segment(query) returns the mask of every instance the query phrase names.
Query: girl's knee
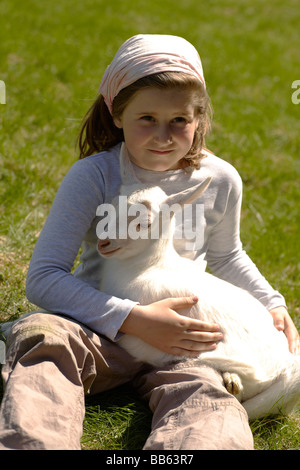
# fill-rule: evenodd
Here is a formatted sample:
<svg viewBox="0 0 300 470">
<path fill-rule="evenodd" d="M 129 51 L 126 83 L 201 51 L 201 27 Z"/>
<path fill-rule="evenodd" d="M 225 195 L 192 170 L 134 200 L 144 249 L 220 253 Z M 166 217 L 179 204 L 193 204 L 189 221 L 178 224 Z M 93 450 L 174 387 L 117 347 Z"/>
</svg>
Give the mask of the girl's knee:
<svg viewBox="0 0 300 470">
<path fill-rule="evenodd" d="M 66 324 L 66 320 L 56 315 L 39 312 L 33 312 L 22 317 L 13 324 L 7 339 L 6 350 L 7 348 L 7 359 L 15 361 L 26 355 L 28 356 L 29 352 L 34 350 L 39 355 L 45 354 L 46 349 L 48 349 L 48 354 L 52 354 L 54 350 L 58 351 L 66 348 L 70 342 L 68 328 Z"/>
<path fill-rule="evenodd" d="M 22 316 L 22 317 L 13 323 L 10 334 L 14 337 L 19 335 L 26 337 L 34 336 L 39 333 L 43 332 L 47 333 L 55 333 L 60 336 L 69 329 L 66 326 L 68 320 L 64 319 L 64 318 L 54 314 L 41 312 L 32 312 Z"/>
</svg>

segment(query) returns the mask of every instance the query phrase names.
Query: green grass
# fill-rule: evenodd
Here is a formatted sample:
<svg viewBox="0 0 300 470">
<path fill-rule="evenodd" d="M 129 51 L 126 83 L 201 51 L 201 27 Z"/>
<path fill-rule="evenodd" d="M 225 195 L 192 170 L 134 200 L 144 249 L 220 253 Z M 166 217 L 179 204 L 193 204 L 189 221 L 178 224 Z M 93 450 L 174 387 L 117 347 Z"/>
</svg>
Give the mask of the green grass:
<svg viewBox="0 0 300 470">
<path fill-rule="evenodd" d="M 115 389 L 90 397 L 86 399 L 86 414 L 83 428 L 82 447 L 85 450 L 93 449 L 94 450 L 138 450 L 142 448 L 150 432 L 152 415 L 146 403 L 141 401 L 134 389 L 129 385 L 126 384 Z"/>
<path fill-rule="evenodd" d="M 299 27 L 300 13 L 298 0 L 273 1 L 247 0 L 186 0 L 180 3 L 169 0 L 136 0 L 132 2 L 125 0 L 63 0 L 56 2 L 49 0 L 1 0 L 0 50 L 0 79 L 6 82 L 6 105 L 0 105 L 0 199 L 0 286 L 1 320 L 21 314 L 33 308 L 25 298 L 24 287 L 27 268 L 33 248 L 61 180 L 77 156 L 74 146 L 81 118 L 96 95 L 102 74 L 115 51 L 125 39 L 140 32 L 174 34 L 186 37 L 196 46 L 202 57 L 207 85 L 214 109 L 214 125 L 208 144 L 215 153 L 233 164 L 239 170 L 244 182 L 244 194 L 241 236 L 246 250 L 272 285 L 286 297 L 291 315 L 299 328 L 300 324 L 299 297 L 299 245 L 300 107 L 291 102 L 291 83 L 299 77 Z M 87 401 L 87 414 L 84 429 L 83 446 L 90 449 L 140 448 L 149 430 L 149 412 L 131 390 L 122 390 Z M 299 413 L 291 417 L 253 423 L 256 449 L 300 449 Z"/>
</svg>

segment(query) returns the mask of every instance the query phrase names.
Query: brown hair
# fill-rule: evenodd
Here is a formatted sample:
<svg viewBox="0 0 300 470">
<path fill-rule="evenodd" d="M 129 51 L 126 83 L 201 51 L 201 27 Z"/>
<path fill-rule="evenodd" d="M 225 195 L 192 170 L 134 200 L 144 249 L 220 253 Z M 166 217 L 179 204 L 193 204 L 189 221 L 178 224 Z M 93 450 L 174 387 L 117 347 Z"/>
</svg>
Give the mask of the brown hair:
<svg viewBox="0 0 300 470">
<path fill-rule="evenodd" d="M 200 164 L 200 160 L 204 155 L 201 153 L 205 143 L 205 136 L 210 128 L 211 116 L 212 109 L 208 95 L 205 88 L 200 81 L 193 76 L 189 74 L 174 72 L 163 72 L 142 78 L 120 91 L 113 101 L 113 117 L 121 117 L 124 110 L 136 92 L 144 88 L 154 87 L 162 89 L 163 88 L 184 89 L 188 88 L 196 92 L 194 94 L 195 115 L 199 121 L 199 125 L 195 132 L 193 143 L 187 155 L 181 159 L 181 164 L 182 168 L 190 167 L 199 168 Z M 105 103 L 102 95 L 99 96 L 90 108 L 84 118 L 78 139 L 78 144 L 80 152 L 80 159 L 96 153 L 107 150 L 124 140 L 123 131 L 115 126 L 113 119 Z"/>
</svg>

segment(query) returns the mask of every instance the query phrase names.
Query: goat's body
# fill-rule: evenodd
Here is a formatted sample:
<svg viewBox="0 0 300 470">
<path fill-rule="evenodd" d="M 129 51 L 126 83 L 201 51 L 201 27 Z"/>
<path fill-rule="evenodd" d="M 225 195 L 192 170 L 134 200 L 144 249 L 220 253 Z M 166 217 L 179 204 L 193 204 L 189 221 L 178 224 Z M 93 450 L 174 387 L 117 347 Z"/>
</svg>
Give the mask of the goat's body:
<svg viewBox="0 0 300 470">
<path fill-rule="evenodd" d="M 200 270 L 195 262 L 181 257 L 174 251 L 171 256 L 159 259 L 159 264 L 151 265 L 145 270 L 138 259 L 126 260 L 110 259 L 106 264 L 101 289 L 105 292 L 123 298 L 129 298 L 145 305 L 169 297 L 198 296 L 199 302 L 187 311 L 181 310 L 180 314 L 206 321 L 219 323 L 225 338 L 215 350 L 201 353 L 196 361 L 206 364 L 222 372 L 236 373 L 240 377 L 243 387 L 243 404 L 248 412 L 250 419 L 283 409 L 288 413 L 300 396 L 300 359 L 295 358 L 289 351 L 286 336 L 274 327 L 271 315 L 260 302 L 247 292 L 241 289 Z M 155 348 L 135 336 L 124 335 L 118 343 L 138 360 L 149 363 L 158 367 L 179 359 Z"/>
<path fill-rule="evenodd" d="M 300 399 L 300 356 L 294 356 L 289 351 L 286 336 L 274 327 L 272 317 L 265 307 L 249 293 L 203 271 L 195 262 L 180 256 L 175 250 L 173 244 L 174 218 L 170 221 L 166 239 L 160 234 L 160 239 L 148 238 L 150 228 L 161 226 L 161 204 L 171 205 L 178 202 L 182 205 L 196 201 L 209 184 L 209 178 L 200 184 L 168 197 L 159 187 L 147 188 L 138 185 L 131 171 L 127 153 L 122 151 L 120 161 L 123 184 L 119 193 L 129 196 L 128 205 L 147 202 L 147 207 L 151 207 L 151 213 L 143 222 L 145 229 L 140 228 L 146 238 L 119 240 L 111 240 L 106 244 L 100 246 L 100 253 L 107 258 L 102 275 L 101 290 L 117 297 L 130 299 L 145 305 L 170 297 L 198 296 L 199 301 L 187 311 L 180 309 L 180 314 L 220 325 L 224 338 L 217 346 L 215 350 L 201 353 L 194 361 L 214 368 L 225 375 L 236 374 L 242 383 L 242 394 L 240 398 L 251 419 L 280 412 L 289 413 Z M 175 360 L 185 360 L 180 357 L 169 355 L 144 342 L 136 336 L 124 335 L 118 343 L 138 360 L 160 367 Z"/>
</svg>

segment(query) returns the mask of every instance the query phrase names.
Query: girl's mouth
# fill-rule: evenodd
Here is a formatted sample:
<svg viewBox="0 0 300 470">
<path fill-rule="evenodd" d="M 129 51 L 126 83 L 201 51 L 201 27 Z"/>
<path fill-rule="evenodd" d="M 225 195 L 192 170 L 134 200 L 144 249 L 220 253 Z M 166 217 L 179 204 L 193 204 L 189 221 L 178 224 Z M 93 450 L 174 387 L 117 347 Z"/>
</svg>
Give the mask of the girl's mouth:
<svg viewBox="0 0 300 470">
<path fill-rule="evenodd" d="M 158 155 L 166 155 L 172 152 L 172 150 L 157 150 L 149 149 L 150 152 Z"/>
</svg>

